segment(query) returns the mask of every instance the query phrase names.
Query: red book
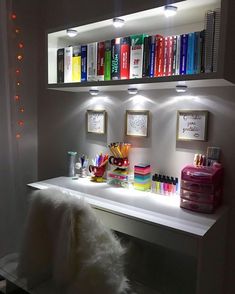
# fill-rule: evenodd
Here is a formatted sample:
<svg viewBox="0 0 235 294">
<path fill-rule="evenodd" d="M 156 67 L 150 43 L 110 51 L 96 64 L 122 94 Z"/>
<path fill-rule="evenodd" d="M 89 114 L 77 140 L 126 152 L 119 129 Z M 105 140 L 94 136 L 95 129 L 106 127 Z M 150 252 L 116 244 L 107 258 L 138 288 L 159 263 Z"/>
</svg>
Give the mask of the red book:
<svg viewBox="0 0 235 294">
<path fill-rule="evenodd" d="M 98 42 L 97 47 L 97 79 L 100 80 L 104 80 L 104 63 L 105 47 L 105 42 Z"/>
<path fill-rule="evenodd" d="M 130 61 L 130 37 L 122 37 L 120 43 L 121 43 L 120 56 L 120 78 L 123 79 L 129 79 Z"/>
<path fill-rule="evenodd" d="M 166 68 L 166 74 L 167 76 L 171 76 L 172 74 L 173 58 L 173 38 L 174 37 L 170 36 L 168 37 L 167 38 L 167 59 L 166 63 L 167 61 Z"/>
<path fill-rule="evenodd" d="M 155 65 L 154 76 L 157 77 L 163 76 L 164 57 L 164 40 L 163 36 L 159 35 L 156 35 L 156 39 L 155 54 Z"/>
</svg>

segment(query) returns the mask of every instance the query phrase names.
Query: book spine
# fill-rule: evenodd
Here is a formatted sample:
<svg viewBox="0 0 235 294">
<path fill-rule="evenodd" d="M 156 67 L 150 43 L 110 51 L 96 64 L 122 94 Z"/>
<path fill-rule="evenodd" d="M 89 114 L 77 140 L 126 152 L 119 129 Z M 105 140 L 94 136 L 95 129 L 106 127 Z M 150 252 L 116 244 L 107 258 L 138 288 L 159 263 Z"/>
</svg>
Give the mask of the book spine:
<svg viewBox="0 0 235 294">
<path fill-rule="evenodd" d="M 222 9 L 218 8 L 216 9 L 215 10 L 215 15 L 214 32 L 214 36 L 213 53 L 213 72 L 217 72 L 218 56 L 219 48 L 220 30 L 220 24 L 221 14 L 221 10 Z"/>
<path fill-rule="evenodd" d="M 69 83 L 72 82 L 72 59 L 73 51 L 72 47 L 67 47 L 65 48 L 64 65 L 64 81 L 65 83 Z"/>
<path fill-rule="evenodd" d="M 205 68 L 205 72 L 207 73 L 212 72 L 213 68 L 213 51 L 214 33 L 215 14 L 215 12 L 213 11 L 207 11 L 205 18 L 205 62 L 204 60 Z"/>
<path fill-rule="evenodd" d="M 135 35 L 131 36 L 131 40 L 130 57 L 130 79 L 135 78 L 142 78 L 143 60 L 144 39 L 144 37 L 147 35 L 142 34 L 144 35 Z"/>
<path fill-rule="evenodd" d="M 150 39 L 150 63 L 149 61 L 150 65 L 150 71 L 149 75 L 150 77 L 154 77 L 155 60 L 155 52 L 156 40 L 156 36 L 151 36 L 149 37 Z"/>
<path fill-rule="evenodd" d="M 177 36 L 175 36 L 177 35 L 173 36 L 173 42 L 172 49 L 173 47 L 172 51 L 173 49 L 172 56 L 172 75 L 176 75 L 176 71 L 177 57 Z"/>
<path fill-rule="evenodd" d="M 167 72 L 168 60 L 168 37 L 165 37 L 163 42 L 164 46 L 163 61 L 163 76 L 166 76 Z"/>
<path fill-rule="evenodd" d="M 149 70 L 150 72 L 149 68 L 150 66 L 149 61 L 150 57 L 148 56 L 150 56 L 150 52 L 149 37 L 147 36 L 144 37 L 143 52 L 143 61 L 142 76 L 145 77 L 149 77 Z"/>
<path fill-rule="evenodd" d="M 104 66 L 104 80 L 111 80 L 111 40 L 107 40 L 106 42 L 105 40 L 105 49 Z"/>
<path fill-rule="evenodd" d="M 104 79 L 104 63 L 105 47 L 105 43 L 103 42 L 98 42 L 97 45 L 97 80 L 99 81 L 103 81 Z"/>
<path fill-rule="evenodd" d="M 194 72 L 194 41 L 195 37 L 194 33 L 189 33 L 188 36 L 188 42 L 187 57 L 186 74 L 193 74 Z"/>
<path fill-rule="evenodd" d="M 111 78 L 112 80 L 116 80 L 120 79 L 120 38 L 114 38 L 116 39 L 112 39 L 111 44 Z"/>
<path fill-rule="evenodd" d="M 82 45 L 81 48 L 81 81 L 83 82 L 87 81 L 87 45 Z"/>
<path fill-rule="evenodd" d="M 180 63 L 181 47 L 181 36 L 179 35 L 177 35 L 177 41 L 176 56 L 176 70 L 175 74 L 178 75 L 180 74 Z"/>
<path fill-rule="evenodd" d="M 201 72 L 204 73 L 205 71 L 205 30 L 202 30 L 200 33 L 200 40 L 201 56 Z"/>
<path fill-rule="evenodd" d="M 194 44 L 194 66 L 193 73 L 196 74 L 200 73 L 201 63 L 201 51 L 200 36 L 200 32 L 195 32 L 194 35 L 195 33 Z"/>
<path fill-rule="evenodd" d="M 163 57 L 164 51 L 164 38 L 162 36 L 158 35 L 156 35 L 155 55 L 155 69 L 154 76 L 157 77 L 162 76 L 163 74 L 163 65 L 164 55 Z"/>
<path fill-rule="evenodd" d="M 77 46 L 72 47 L 73 51 L 72 64 L 72 82 L 81 82 L 81 46 L 79 45 Z"/>
<path fill-rule="evenodd" d="M 172 74 L 173 58 L 173 37 L 171 36 L 169 36 L 167 42 L 167 70 L 166 74 L 167 76 L 171 76 Z"/>
<path fill-rule="evenodd" d="M 97 78 L 97 42 L 95 42 L 87 45 L 87 80 L 90 81 L 95 81 Z"/>
<path fill-rule="evenodd" d="M 61 48 L 57 50 L 57 83 L 64 83 L 64 48 Z"/>
<path fill-rule="evenodd" d="M 182 34 L 181 37 L 181 42 L 180 59 L 180 69 L 179 71 L 180 75 L 185 75 L 186 73 L 187 57 L 188 40 L 188 34 Z"/>
<path fill-rule="evenodd" d="M 120 54 L 120 78 L 123 79 L 129 79 L 130 61 L 130 37 L 123 37 L 125 38 L 121 38 L 120 43 L 121 43 Z"/>
</svg>

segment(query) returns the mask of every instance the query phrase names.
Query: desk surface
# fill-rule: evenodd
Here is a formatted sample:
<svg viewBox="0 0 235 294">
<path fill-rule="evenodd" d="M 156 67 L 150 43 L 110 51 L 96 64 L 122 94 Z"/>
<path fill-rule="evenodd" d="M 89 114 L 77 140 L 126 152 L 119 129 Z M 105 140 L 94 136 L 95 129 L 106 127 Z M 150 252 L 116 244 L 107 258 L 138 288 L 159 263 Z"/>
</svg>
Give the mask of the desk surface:
<svg viewBox="0 0 235 294">
<path fill-rule="evenodd" d="M 95 183 L 90 181 L 89 178 L 73 180 L 72 178 L 66 177 L 59 177 L 33 183 L 27 185 L 37 189 L 45 189 L 51 187 L 55 187 L 64 189 L 77 196 L 82 197 L 95 208 L 113 213 L 155 225 L 159 225 L 198 237 L 203 237 L 207 232 L 225 212 L 227 208 L 223 207 L 219 208 L 214 214 L 201 214 L 185 210 L 179 207 L 179 196 L 167 196 L 156 194 L 149 192 L 144 192 L 133 189 L 128 189 L 110 186 L 106 183 Z"/>
</svg>

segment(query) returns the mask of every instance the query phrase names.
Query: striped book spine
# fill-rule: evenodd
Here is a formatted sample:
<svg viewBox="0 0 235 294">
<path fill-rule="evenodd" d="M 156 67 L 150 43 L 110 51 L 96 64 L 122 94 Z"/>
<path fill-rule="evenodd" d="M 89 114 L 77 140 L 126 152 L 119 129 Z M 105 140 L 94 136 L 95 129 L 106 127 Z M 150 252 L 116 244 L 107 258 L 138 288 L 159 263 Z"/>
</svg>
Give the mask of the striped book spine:
<svg viewBox="0 0 235 294">
<path fill-rule="evenodd" d="M 180 75 L 185 75 L 186 73 L 187 57 L 188 41 L 188 34 L 182 34 L 181 37 L 180 41 L 181 41 L 180 59 L 180 67 L 179 71 Z"/>
<path fill-rule="evenodd" d="M 218 56 L 219 47 L 220 31 L 220 24 L 221 14 L 221 10 L 222 9 L 219 8 L 215 9 L 215 15 L 214 32 L 214 36 L 213 53 L 213 68 L 212 66 L 213 72 L 217 72 Z"/>
<path fill-rule="evenodd" d="M 83 82 L 87 81 L 87 45 L 82 45 L 81 48 L 81 81 Z"/>
<path fill-rule="evenodd" d="M 204 60 L 205 66 L 205 72 L 207 73 L 212 72 L 213 68 L 213 51 L 214 33 L 215 16 L 215 12 L 213 11 L 208 11 L 206 12 L 205 21 L 205 62 Z"/>
</svg>

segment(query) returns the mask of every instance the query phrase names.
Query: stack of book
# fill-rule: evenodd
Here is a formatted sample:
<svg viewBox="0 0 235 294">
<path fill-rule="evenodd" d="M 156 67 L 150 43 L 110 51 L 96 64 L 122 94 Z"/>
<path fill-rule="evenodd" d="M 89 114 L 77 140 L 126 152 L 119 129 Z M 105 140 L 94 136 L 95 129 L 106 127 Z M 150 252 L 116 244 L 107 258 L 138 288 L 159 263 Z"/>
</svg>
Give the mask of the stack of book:
<svg viewBox="0 0 235 294">
<path fill-rule="evenodd" d="M 135 189 L 145 191 L 150 189 L 151 185 L 151 168 L 149 164 L 138 164 L 134 166 L 134 185 Z"/>
<path fill-rule="evenodd" d="M 185 33 L 185 34 L 169 36 L 140 34 L 116 38 L 109 40 L 82 45 L 73 46 L 57 49 L 57 82 L 60 83 L 113 80 L 160 77 L 164 76 L 181 75 L 198 74 L 202 72 L 213 72 L 217 71 L 217 63 L 219 40 L 220 18 L 220 8 L 213 11 L 207 11 L 205 17 L 205 29 L 201 31 Z"/>
</svg>

